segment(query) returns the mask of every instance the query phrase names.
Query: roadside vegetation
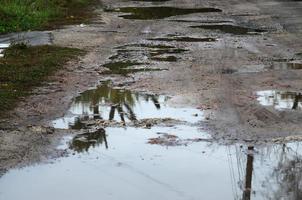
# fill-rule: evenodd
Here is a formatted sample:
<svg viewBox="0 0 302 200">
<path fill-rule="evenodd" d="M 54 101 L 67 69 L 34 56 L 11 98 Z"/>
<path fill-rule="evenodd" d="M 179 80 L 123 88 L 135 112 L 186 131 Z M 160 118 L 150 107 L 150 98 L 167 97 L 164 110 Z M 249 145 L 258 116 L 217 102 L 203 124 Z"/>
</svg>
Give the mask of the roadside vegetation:
<svg viewBox="0 0 302 200">
<path fill-rule="evenodd" d="M 66 62 L 72 59 L 76 59 L 79 55 L 83 55 L 85 52 L 78 49 L 45 45 L 41 46 L 29 47 L 24 44 L 15 44 L 5 50 L 3 58 L 0 58 L 0 109 L 2 114 L 6 111 L 12 109 L 20 98 L 24 96 L 29 95 L 32 88 L 40 85 L 46 80 L 48 76 L 52 74 L 57 70 L 62 68 Z"/>
<path fill-rule="evenodd" d="M 90 8 L 96 0 L 1 0 L 0 7 L 0 34 L 11 32 L 15 32 L 22 31 L 42 29 L 55 27 L 59 25 L 81 22 L 86 19 L 86 20 L 93 15 Z"/>
</svg>

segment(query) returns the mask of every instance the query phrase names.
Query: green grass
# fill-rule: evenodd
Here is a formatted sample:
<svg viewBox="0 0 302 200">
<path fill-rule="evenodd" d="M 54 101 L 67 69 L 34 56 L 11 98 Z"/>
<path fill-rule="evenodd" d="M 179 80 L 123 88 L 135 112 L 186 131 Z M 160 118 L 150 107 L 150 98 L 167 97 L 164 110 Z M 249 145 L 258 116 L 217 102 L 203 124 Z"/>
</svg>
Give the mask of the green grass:
<svg viewBox="0 0 302 200">
<path fill-rule="evenodd" d="M 47 28 L 61 24 L 65 24 L 77 22 L 81 21 L 86 18 L 92 16 L 89 6 L 96 1 L 94 0 L 1 0 L 0 7 L 0 34 L 11 32 L 34 30 L 45 28 Z"/>
<path fill-rule="evenodd" d="M 18 102 L 19 98 L 30 94 L 32 88 L 40 85 L 43 81 L 47 80 L 47 77 L 63 67 L 66 62 L 72 59 L 76 59 L 79 55 L 83 55 L 84 51 L 78 49 L 44 45 L 42 46 L 29 47 L 23 44 L 19 44 L 10 47 L 4 51 L 4 58 L 0 58 L 0 108 L 1 112 L 12 109 L 16 104 Z"/>
</svg>

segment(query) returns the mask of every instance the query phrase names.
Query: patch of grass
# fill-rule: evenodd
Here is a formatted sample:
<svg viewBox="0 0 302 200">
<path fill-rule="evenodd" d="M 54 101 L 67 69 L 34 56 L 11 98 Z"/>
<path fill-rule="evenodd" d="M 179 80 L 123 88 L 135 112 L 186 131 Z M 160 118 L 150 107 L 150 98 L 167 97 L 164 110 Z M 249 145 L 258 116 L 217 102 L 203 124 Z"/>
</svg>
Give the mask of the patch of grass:
<svg viewBox="0 0 302 200">
<path fill-rule="evenodd" d="M 78 49 L 44 45 L 42 46 L 29 47 L 23 44 L 16 44 L 5 50 L 3 58 L 0 58 L 0 107 L 1 113 L 14 107 L 20 97 L 28 95 L 33 87 L 38 86 L 50 75 L 55 71 L 63 67 L 66 62 L 72 59 L 76 59 L 78 55 L 83 55 L 84 51 Z"/>
<path fill-rule="evenodd" d="M 1 0 L 0 9 L 0 34 L 3 33 L 20 31 L 35 30 L 43 28 L 49 28 L 60 24 L 64 24 L 78 22 L 92 15 L 88 7 L 97 1 L 95 0 Z"/>
</svg>

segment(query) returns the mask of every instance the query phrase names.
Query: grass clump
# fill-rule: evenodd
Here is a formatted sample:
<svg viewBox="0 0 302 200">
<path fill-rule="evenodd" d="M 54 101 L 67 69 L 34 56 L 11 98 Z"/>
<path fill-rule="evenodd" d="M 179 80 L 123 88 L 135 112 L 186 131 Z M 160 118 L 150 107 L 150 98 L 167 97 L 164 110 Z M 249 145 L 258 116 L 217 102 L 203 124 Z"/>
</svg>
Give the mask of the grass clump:
<svg viewBox="0 0 302 200">
<path fill-rule="evenodd" d="M 16 44 L 5 50 L 3 58 L 0 58 L 0 110 L 5 111 L 13 108 L 20 97 L 28 95 L 33 87 L 38 86 L 50 75 L 55 71 L 61 68 L 68 61 L 84 54 L 83 50 L 54 46 L 49 46 L 47 45 L 30 47 L 24 44 Z"/>
<path fill-rule="evenodd" d="M 71 23 L 82 19 L 88 15 L 88 10 L 82 8 L 87 8 L 95 2 L 95 0 L 1 0 L 0 9 L 0 34 L 3 33 L 21 31 L 31 30 L 35 29 L 46 28 L 57 25 L 60 23 L 65 24 L 68 22 Z"/>
</svg>

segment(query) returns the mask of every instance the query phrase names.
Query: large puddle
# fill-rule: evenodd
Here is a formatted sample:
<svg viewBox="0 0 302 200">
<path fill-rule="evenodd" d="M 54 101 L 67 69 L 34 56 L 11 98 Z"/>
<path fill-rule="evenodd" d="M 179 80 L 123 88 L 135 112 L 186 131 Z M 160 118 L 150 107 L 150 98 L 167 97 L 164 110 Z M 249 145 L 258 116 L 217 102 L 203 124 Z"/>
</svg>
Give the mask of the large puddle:
<svg viewBox="0 0 302 200">
<path fill-rule="evenodd" d="M 36 200 L 71 199 L 75 200 L 90 199 L 103 199 L 110 200 L 131 199 L 135 200 L 148 199 L 173 199 L 190 200 L 203 198 L 207 200 L 228 199 L 258 200 L 269 199 L 284 199 L 294 200 L 301 199 L 302 189 L 301 183 L 302 177 L 302 151 L 300 143 L 291 143 L 284 145 L 249 146 L 241 145 L 223 146 L 208 142 L 194 142 L 184 145 L 169 146 L 152 144 L 148 143 L 149 139 L 157 137 L 161 133 L 166 132 L 185 138 L 207 137 L 205 133 L 200 132 L 193 127 L 177 126 L 173 127 L 155 127 L 151 129 L 123 128 L 106 128 L 106 134 L 91 135 L 95 142 L 89 143 L 82 142 L 88 137 L 84 135 L 77 136 L 62 147 L 70 148 L 75 154 L 55 161 L 50 164 L 42 164 L 24 168 L 11 170 L 0 179 L 0 199 L 7 200 L 14 200 L 25 199 Z"/>
<path fill-rule="evenodd" d="M 183 15 L 197 13 L 219 12 L 222 12 L 222 10 L 215 8 L 186 8 L 168 7 L 162 6 L 160 7 L 124 7 L 112 10 L 113 11 L 127 13 L 131 13 L 129 14 L 121 15 L 122 18 L 127 19 L 150 20 L 155 19 L 162 19 L 173 16 Z"/>
<path fill-rule="evenodd" d="M 244 200 L 281 199 L 300 199 L 302 192 L 302 143 L 296 142 L 285 144 L 269 144 L 254 146 L 245 144 L 221 145 L 214 141 L 209 134 L 200 129 L 197 123 L 203 119 L 203 113 L 199 110 L 192 108 L 178 108 L 170 107 L 167 103 L 169 97 L 132 92 L 128 90 L 111 88 L 107 83 L 95 89 L 89 90 L 83 93 L 73 101 L 68 113 L 63 117 L 54 121 L 54 127 L 59 128 L 84 128 L 79 124 L 84 120 L 96 121 L 100 119 L 121 122 L 125 126 L 87 129 L 75 131 L 76 135 L 65 136 L 58 148 L 70 151 L 70 155 L 47 163 L 11 170 L 0 179 L 0 199 L 7 200 L 14 200 L 25 199 L 36 200 L 71 199 L 75 200 L 90 199 L 101 199 L 112 200 L 129 199 L 136 200 L 147 199 L 151 200 L 158 199 L 188 200 L 201 199 L 211 200 L 224 199 Z M 164 124 L 147 127 L 139 127 L 127 126 L 131 122 L 150 118 L 159 119 L 173 118 L 185 123 Z"/>
</svg>

